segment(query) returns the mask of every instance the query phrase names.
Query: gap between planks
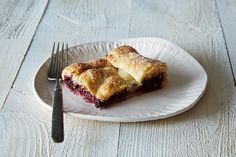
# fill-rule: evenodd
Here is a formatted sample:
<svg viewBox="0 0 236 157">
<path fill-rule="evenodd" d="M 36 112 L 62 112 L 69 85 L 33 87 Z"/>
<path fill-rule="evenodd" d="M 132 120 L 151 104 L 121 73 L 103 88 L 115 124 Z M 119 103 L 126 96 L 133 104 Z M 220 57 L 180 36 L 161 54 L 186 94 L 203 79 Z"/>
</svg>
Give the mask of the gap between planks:
<svg viewBox="0 0 236 157">
<path fill-rule="evenodd" d="M 233 78 L 234 86 L 236 86 L 236 81 L 234 73 L 234 71 L 231 60 L 229 53 L 229 51 L 225 35 L 224 29 L 222 23 L 221 17 L 220 16 L 220 12 L 218 8 L 217 0 L 213 1 L 215 2 L 215 5 L 217 13 L 217 17 L 219 21 L 221 29 L 221 31 L 223 36 L 225 47 L 227 54 L 228 60 L 229 62 L 232 75 Z"/>
<path fill-rule="evenodd" d="M 41 21 L 43 18 L 45 14 L 49 4 L 49 1 L 47 1 L 46 5 L 43 11 L 42 16 L 41 16 L 39 21 L 37 25 L 33 35 L 28 46 L 21 62 L 17 71 L 14 79 L 11 85 L 11 88 L 9 89 L 7 94 L 3 102 L 3 104 L 0 109 L 1 110 L 4 106 L 6 103 L 6 101 L 9 96 L 10 92 L 13 88 L 13 86 L 15 82 L 21 68 L 27 54 L 30 48 L 34 38 L 37 30 Z"/>
</svg>

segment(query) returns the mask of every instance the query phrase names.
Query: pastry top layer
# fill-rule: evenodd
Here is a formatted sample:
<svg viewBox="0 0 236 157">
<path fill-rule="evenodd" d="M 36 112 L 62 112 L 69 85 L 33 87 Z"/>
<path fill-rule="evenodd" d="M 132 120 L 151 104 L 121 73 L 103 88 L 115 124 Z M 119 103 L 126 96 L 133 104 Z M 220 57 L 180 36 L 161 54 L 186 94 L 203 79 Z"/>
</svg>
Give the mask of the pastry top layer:
<svg viewBox="0 0 236 157">
<path fill-rule="evenodd" d="M 146 80 L 156 75 L 161 73 L 165 73 L 167 70 L 167 65 L 163 63 L 158 60 L 148 58 L 141 55 L 133 48 L 129 46 L 123 46 L 115 49 L 108 53 L 106 57 L 109 62 L 115 67 L 121 69 L 123 69 L 133 77 L 137 82 L 141 83 Z"/>
<path fill-rule="evenodd" d="M 111 95 L 118 93 L 124 90 L 132 90 L 132 88 L 136 87 L 141 85 L 143 81 L 147 79 L 162 73 L 166 75 L 167 65 L 157 60 L 147 58 L 140 55 L 138 53 L 136 50 L 129 46 L 123 46 L 118 48 L 117 48 L 108 53 L 105 57 L 83 63 L 75 63 L 65 68 L 62 72 L 62 76 L 63 80 L 65 75 L 73 78 L 71 79 L 76 83 L 82 86 L 88 91 L 99 99 L 103 101 L 107 100 Z"/>
<path fill-rule="evenodd" d="M 83 87 L 97 98 L 101 100 L 106 100 L 112 95 L 119 92 L 125 90 L 123 89 L 128 89 L 132 86 L 136 84 L 138 84 L 130 75 L 121 69 L 118 69 L 114 67 L 104 58 L 99 58 L 101 59 L 94 60 L 84 63 L 76 63 L 72 64 L 64 69 L 62 72 L 62 78 L 64 79 L 65 76 L 69 76 L 72 77 L 72 80 Z"/>
</svg>

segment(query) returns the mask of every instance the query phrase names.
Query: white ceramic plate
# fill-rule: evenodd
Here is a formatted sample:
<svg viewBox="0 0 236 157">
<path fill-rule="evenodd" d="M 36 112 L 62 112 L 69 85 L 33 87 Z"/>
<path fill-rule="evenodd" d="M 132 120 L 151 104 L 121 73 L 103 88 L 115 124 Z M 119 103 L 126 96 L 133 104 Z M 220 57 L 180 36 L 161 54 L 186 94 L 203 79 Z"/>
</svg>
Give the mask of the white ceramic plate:
<svg viewBox="0 0 236 157">
<path fill-rule="evenodd" d="M 143 95 L 131 98 L 121 103 L 114 105 L 109 108 L 101 110 L 95 108 L 93 104 L 86 103 L 81 97 L 75 95 L 62 85 L 63 89 L 64 105 L 64 112 L 80 118 L 106 121 L 123 122 L 132 122 L 152 120 L 165 118 L 176 115 L 185 111 L 192 107 L 197 102 L 204 92 L 207 84 L 207 77 L 206 73 L 199 63 L 183 49 L 168 41 L 158 38 L 134 38 L 132 39 L 127 39 L 114 42 L 99 42 L 82 44 L 69 49 L 69 56 L 70 62 L 79 62 L 97 58 L 102 56 L 115 47 L 126 44 L 134 47 L 138 52 L 147 57 L 158 59 L 168 64 L 168 85 L 164 88 L 160 90 L 144 94 Z M 54 87 L 54 83 L 47 80 L 47 71 L 49 63 L 49 59 L 47 59 L 41 66 L 36 73 L 33 84 L 34 93 L 38 100 L 45 106 L 51 109 L 53 88 Z"/>
</svg>

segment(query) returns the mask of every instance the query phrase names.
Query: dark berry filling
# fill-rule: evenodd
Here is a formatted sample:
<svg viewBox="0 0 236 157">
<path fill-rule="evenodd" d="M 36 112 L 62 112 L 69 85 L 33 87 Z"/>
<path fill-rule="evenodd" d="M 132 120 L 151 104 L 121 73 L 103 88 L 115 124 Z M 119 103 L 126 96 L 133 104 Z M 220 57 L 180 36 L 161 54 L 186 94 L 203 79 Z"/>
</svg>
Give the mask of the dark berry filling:
<svg viewBox="0 0 236 157">
<path fill-rule="evenodd" d="M 154 77 L 152 77 L 149 79 L 143 81 L 143 84 L 140 88 L 141 91 L 146 92 L 152 91 L 158 89 L 159 89 L 163 86 L 162 85 L 163 80 L 164 82 L 163 73 L 160 73 L 160 74 Z"/>
<path fill-rule="evenodd" d="M 99 107 L 103 105 L 104 103 L 98 99 L 93 95 L 89 92 L 84 89 L 81 85 L 77 84 L 75 84 L 72 80 L 72 78 L 68 76 L 64 76 L 64 81 L 67 87 L 72 91 L 73 91 L 74 94 L 80 94 L 82 96 L 84 100 L 90 103 L 94 103 L 96 107 Z"/>
<path fill-rule="evenodd" d="M 80 94 L 83 98 L 87 102 L 95 104 L 95 105 L 98 109 L 99 107 L 104 108 L 113 103 L 114 102 L 120 102 L 126 99 L 129 95 L 130 94 L 134 93 L 136 91 L 132 92 L 132 93 L 126 90 L 122 91 L 111 96 L 108 100 L 104 101 L 102 101 L 98 99 L 93 95 L 82 87 L 81 85 L 74 83 L 71 76 L 64 76 L 64 81 L 67 87 L 75 94 Z M 163 75 L 162 73 L 157 76 L 144 81 L 142 86 L 138 88 L 136 92 L 147 92 L 152 91 L 156 89 L 160 89 L 163 81 Z"/>
</svg>

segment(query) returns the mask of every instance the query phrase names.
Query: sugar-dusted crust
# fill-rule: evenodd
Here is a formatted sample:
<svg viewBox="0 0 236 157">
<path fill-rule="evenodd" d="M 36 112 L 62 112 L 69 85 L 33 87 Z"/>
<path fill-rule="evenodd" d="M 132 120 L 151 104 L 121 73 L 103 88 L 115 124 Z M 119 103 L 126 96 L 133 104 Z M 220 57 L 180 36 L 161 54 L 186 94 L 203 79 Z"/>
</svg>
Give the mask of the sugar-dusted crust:
<svg viewBox="0 0 236 157">
<path fill-rule="evenodd" d="M 128 74 L 124 71 L 121 75 L 121 70 L 119 70 L 111 65 L 106 59 L 107 58 L 101 58 L 99 59 L 90 61 L 83 63 L 78 63 L 72 64 L 64 69 L 62 72 L 62 75 L 63 81 L 66 76 L 72 77 L 72 80 L 78 84 L 82 86 L 93 95 L 97 98 L 103 101 L 107 100 L 110 96 L 132 86 L 133 84 L 137 84 L 137 82 Z"/>
<path fill-rule="evenodd" d="M 102 58 L 97 59 L 82 63 L 75 63 L 65 68 L 62 72 L 62 79 L 70 78 L 73 83 L 73 86 L 79 85 L 79 87 L 86 91 L 97 99 L 99 100 L 99 104 L 104 103 L 105 104 L 111 100 L 110 98 L 115 95 L 121 93 L 127 93 L 131 94 L 136 92 L 153 90 L 161 88 L 166 84 L 167 78 L 167 65 L 157 60 L 152 59 L 142 56 L 133 48 L 129 46 L 121 46 L 121 47 L 114 49 Z M 153 86 L 150 89 L 149 86 Z M 71 89 L 74 87 L 70 87 Z"/>
<path fill-rule="evenodd" d="M 129 46 L 122 46 L 115 49 L 114 48 L 111 52 L 110 51 L 106 57 L 107 59 L 114 67 L 125 70 L 127 73 L 131 75 L 134 79 L 140 83 L 152 77 L 161 73 L 164 73 L 165 76 L 167 76 L 166 71 L 167 73 L 167 64 L 163 63 L 158 60 L 148 58 L 141 55 L 133 48 Z"/>
<path fill-rule="evenodd" d="M 100 59 L 93 60 L 87 61 L 89 62 L 81 63 L 74 63 L 68 66 L 63 70 L 62 74 L 62 78 L 64 79 L 64 75 L 66 74 L 70 75 L 74 75 L 75 77 L 79 75 L 83 72 L 89 69 L 93 69 L 102 68 L 108 66 L 112 66 L 109 61 L 105 58 L 98 58 Z"/>
</svg>

